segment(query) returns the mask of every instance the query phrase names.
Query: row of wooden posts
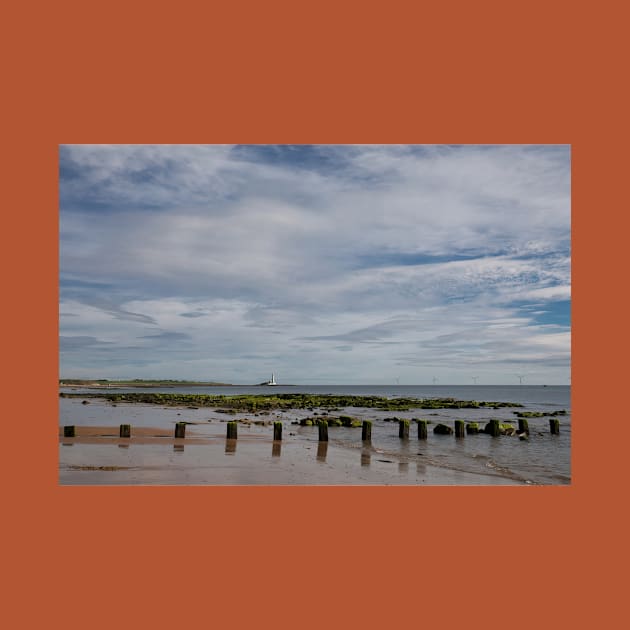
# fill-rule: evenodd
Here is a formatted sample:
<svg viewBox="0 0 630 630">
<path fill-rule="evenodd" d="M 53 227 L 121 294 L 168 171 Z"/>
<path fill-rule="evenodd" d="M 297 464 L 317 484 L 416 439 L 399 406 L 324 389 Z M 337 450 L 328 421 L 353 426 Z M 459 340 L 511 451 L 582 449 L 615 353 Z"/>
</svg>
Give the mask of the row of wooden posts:
<svg viewBox="0 0 630 630">
<path fill-rule="evenodd" d="M 468 433 L 477 433 L 478 429 L 468 424 L 467 426 L 463 420 L 455 420 L 455 437 L 462 438 Z M 362 441 L 371 442 L 372 421 L 364 420 L 362 424 Z M 227 426 L 227 439 L 237 439 L 238 428 L 238 421 L 228 421 Z M 409 438 L 410 420 L 400 420 L 399 425 L 399 437 L 403 439 Z M 427 420 L 418 420 L 418 439 L 423 440 L 427 439 Z M 328 422 L 320 421 L 319 426 L 319 441 L 328 441 Z M 492 436 L 499 436 L 501 431 L 499 420 L 490 420 L 488 431 Z M 174 438 L 185 438 L 186 422 L 177 422 L 175 426 Z M 273 441 L 282 441 L 282 422 L 274 421 Z M 131 424 L 120 424 L 119 435 L 122 439 L 131 437 Z M 524 419 L 518 419 L 518 434 L 529 435 L 528 421 Z M 559 419 L 550 417 L 549 422 L 551 435 L 559 435 Z M 76 430 L 74 425 L 65 425 L 64 430 L 64 437 L 76 437 Z"/>
</svg>

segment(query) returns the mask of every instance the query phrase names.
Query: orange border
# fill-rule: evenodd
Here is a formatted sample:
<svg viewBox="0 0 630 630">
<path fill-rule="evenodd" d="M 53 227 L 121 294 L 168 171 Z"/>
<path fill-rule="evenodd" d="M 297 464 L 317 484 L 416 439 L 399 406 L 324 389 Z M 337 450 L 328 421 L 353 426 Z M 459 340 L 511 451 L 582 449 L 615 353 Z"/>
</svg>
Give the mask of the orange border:
<svg viewBox="0 0 630 630">
<path fill-rule="evenodd" d="M 620 2 L 602 2 L 595 11 L 567 2 L 324 2 L 126 2 L 60 2 L 26 2 L 3 8 L 2 58 L 14 60 L 5 74 L 4 216 L 9 225 L 4 240 L 6 356 L 5 483 L 3 530 L 7 627 L 126 628 L 378 627 L 412 623 L 426 627 L 543 628 L 582 624 L 616 628 L 624 600 L 614 574 L 615 558 L 626 552 L 627 517 L 617 489 L 622 475 L 611 463 L 623 461 L 617 425 L 596 429 L 619 415 L 605 397 L 620 392 L 620 372 L 600 355 L 609 344 L 617 349 L 624 326 L 605 267 L 620 246 L 621 232 L 610 228 L 611 215 L 622 206 L 619 182 L 625 183 L 625 147 L 621 141 L 627 100 L 623 94 L 624 24 Z M 299 143 L 573 143 L 574 316 L 573 486 L 556 488 L 70 488 L 57 486 L 57 147 L 59 143 L 148 143 L 294 142 Z M 605 310 L 607 326 L 596 329 L 596 316 Z"/>
</svg>

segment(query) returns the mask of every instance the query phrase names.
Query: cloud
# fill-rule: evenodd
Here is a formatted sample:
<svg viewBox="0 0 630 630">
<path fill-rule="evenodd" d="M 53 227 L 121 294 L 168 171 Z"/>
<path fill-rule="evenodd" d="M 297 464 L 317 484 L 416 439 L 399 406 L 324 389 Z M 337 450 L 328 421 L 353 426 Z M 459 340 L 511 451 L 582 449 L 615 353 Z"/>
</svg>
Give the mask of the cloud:
<svg viewBox="0 0 630 630">
<path fill-rule="evenodd" d="M 569 320 L 565 311 L 547 306 L 571 299 L 569 147 L 561 146 L 239 146 L 113 146 L 65 146 L 60 148 L 60 201 L 61 333 L 65 336 L 99 338 L 121 349 L 110 368 L 136 376 L 138 346 L 165 377 L 201 377 L 197 370 L 212 371 L 215 379 L 257 383 L 270 367 L 305 379 L 372 381 L 403 360 L 411 379 L 426 353 L 453 378 L 460 378 L 458 365 L 479 355 L 497 379 L 503 378 L 504 361 L 534 360 L 546 378 L 566 382 L 569 359 Z M 535 342 L 540 354 L 524 350 L 518 339 L 553 339 L 553 330 L 538 327 L 546 318 L 533 310 L 553 312 L 547 319 L 565 326 L 560 349 Z M 77 353 L 61 367 L 85 373 L 90 351 L 86 345 L 83 365 Z M 498 329 L 508 326 L 512 334 L 501 337 L 505 353 L 495 344 Z M 178 354 L 177 363 L 162 361 L 160 350 Z M 451 338 L 450 357 L 437 355 Z"/>
</svg>

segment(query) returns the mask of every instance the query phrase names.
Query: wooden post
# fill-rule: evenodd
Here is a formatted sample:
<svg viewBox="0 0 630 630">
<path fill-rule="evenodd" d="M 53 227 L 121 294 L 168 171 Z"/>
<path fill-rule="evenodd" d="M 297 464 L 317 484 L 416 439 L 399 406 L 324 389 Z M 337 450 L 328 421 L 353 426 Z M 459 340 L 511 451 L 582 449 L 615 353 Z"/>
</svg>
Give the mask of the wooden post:
<svg viewBox="0 0 630 630">
<path fill-rule="evenodd" d="M 409 431 L 410 421 L 407 419 L 402 419 L 400 420 L 399 421 L 399 438 L 404 439 L 408 439 L 409 437 Z"/>
<path fill-rule="evenodd" d="M 478 423 L 469 423 L 467 424 L 466 425 L 466 433 L 471 434 L 478 434 L 479 430 Z"/>
<path fill-rule="evenodd" d="M 527 420 L 523 418 L 519 418 L 518 421 L 518 432 L 520 433 L 524 433 L 529 436 L 529 431 L 528 422 Z"/>
<path fill-rule="evenodd" d="M 454 424 L 455 426 L 455 437 L 457 438 L 461 438 L 465 437 L 465 424 L 463 420 L 455 420 Z"/>
<path fill-rule="evenodd" d="M 319 441 L 322 442 L 327 442 L 328 440 L 328 425 L 327 421 L 322 420 L 319 424 Z"/>
<path fill-rule="evenodd" d="M 228 440 L 233 439 L 237 439 L 237 428 L 238 424 L 237 421 L 229 421 L 227 424 L 227 438 Z"/>
<path fill-rule="evenodd" d="M 317 456 L 317 460 L 323 462 L 325 462 L 327 454 L 328 443 L 327 439 L 326 441 L 323 441 L 318 444 Z"/>
<path fill-rule="evenodd" d="M 186 424 L 185 422 L 177 422 L 175 426 L 175 432 L 174 437 L 177 438 L 184 438 L 185 436 Z"/>
<path fill-rule="evenodd" d="M 75 437 L 75 426 L 73 425 L 68 425 L 64 426 L 64 437 Z"/>
<path fill-rule="evenodd" d="M 488 431 L 493 437 L 497 437 L 500 436 L 500 425 L 499 420 L 490 420 L 488 424 L 489 431 Z"/>
<path fill-rule="evenodd" d="M 120 426 L 119 433 L 119 437 L 124 438 L 130 438 L 131 434 L 131 425 L 127 424 L 121 424 Z"/>
<path fill-rule="evenodd" d="M 366 442 L 370 442 L 371 438 L 372 422 L 368 420 L 364 420 L 362 424 L 362 441 Z"/>
<path fill-rule="evenodd" d="M 278 421 L 277 421 L 275 422 L 274 423 L 274 427 L 273 440 L 276 441 L 281 441 L 282 439 L 282 422 Z"/>
<path fill-rule="evenodd" d="M 556 418 L 550 418 L 549 421 L 551 435 L 559 435 L 560 431 L 559 430 L 559 420 Z"/>
<path fill-rule="evenodd" d="M 418 420 L 418 439 L 421 440 L 426 440 L 427 438 L 427 421 L 425 420 Z"/>
</svg>

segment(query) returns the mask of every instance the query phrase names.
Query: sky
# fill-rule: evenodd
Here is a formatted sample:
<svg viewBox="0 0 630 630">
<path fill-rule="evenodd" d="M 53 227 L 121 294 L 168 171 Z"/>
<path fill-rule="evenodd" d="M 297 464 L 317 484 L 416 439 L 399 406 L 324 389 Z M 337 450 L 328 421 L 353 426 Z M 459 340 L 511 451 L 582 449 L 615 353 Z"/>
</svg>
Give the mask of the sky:
<svg viewBox="0 0 630 630">
<path fill-rule="evenodd" d="M 59 146 L 60 255 L 60 378 L 165 378 L 251 384 L 268 380 L 273 372 L 281 384 L 570 384 L 571 235 L 570 150 L 569 145 L 63 145 Z"/>
</svg>

